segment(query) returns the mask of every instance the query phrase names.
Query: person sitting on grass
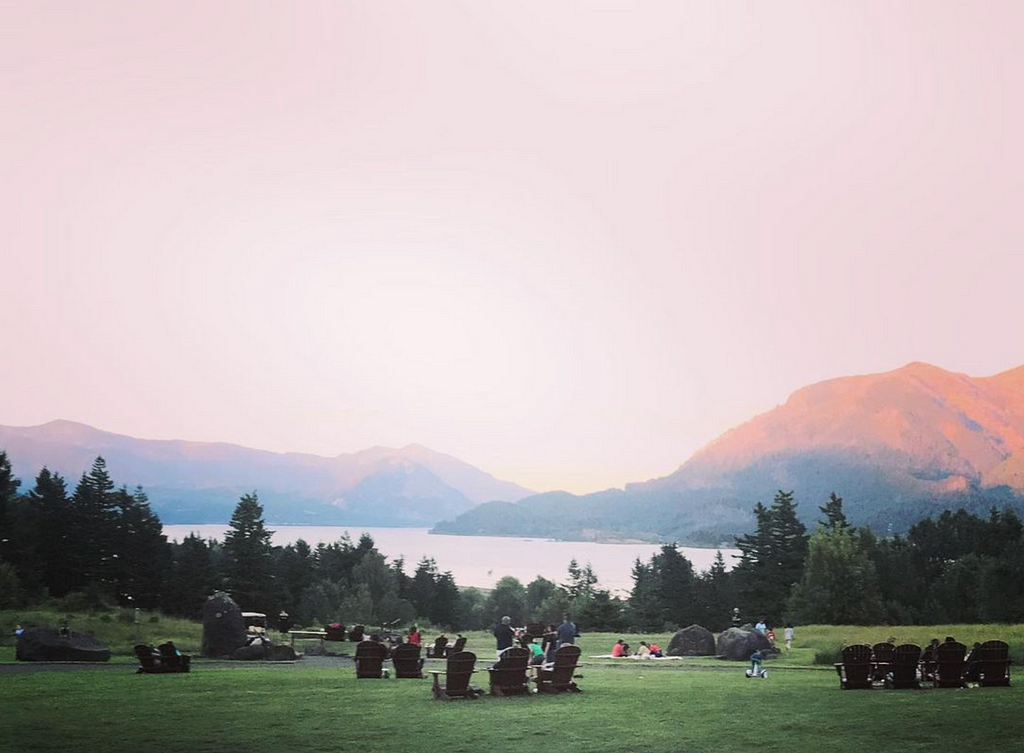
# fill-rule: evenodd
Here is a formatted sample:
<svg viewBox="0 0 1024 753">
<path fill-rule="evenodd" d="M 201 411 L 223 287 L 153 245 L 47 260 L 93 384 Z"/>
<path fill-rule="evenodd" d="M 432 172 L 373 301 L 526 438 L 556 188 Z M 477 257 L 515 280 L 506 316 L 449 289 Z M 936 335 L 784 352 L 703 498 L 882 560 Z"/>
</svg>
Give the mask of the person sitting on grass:
<svg viewBox="0 0 1024 753">
<path fill-rule="evenodd" d="M 646 641 L 641 641 L 638 649 L 635 655 L 638 658 L 650 658 L 651 654 L 651 650 L 649 646 Z"/>
<path fill-rule="evenodd" d="M 612 658 L 620 658 L 624 656 L 626 650 L 626 646 L 623 639 L 619 639 L 612 649 L 611 654 Z"/>
<path fill-rule="evenodd" d="M 662 649 L 657 645 L 652 643 L 650 646 L 651 656 L 654 658 L 662 658 L 664 655 Z"/>
</svg>

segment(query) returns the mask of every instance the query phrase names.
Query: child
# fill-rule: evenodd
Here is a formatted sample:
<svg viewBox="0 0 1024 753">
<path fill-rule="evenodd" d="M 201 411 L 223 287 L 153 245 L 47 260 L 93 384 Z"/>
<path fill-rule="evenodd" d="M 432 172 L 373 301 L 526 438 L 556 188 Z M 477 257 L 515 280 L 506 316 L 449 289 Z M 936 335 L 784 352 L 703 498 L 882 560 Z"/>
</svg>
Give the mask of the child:
<svg viewBox="0 0 1024 753">
<path fill-rule="evenodd" d="M 761 663 L 763 659 L 762 655 L 759 650 L 755 650 L 750 657 L 751 661 L 751 675 L 754 676 L 760 675 L 762 671 L 761 667 Z"/>
<path fill-rule="evenodd" d="M 789 651 L 792 647 L 794 632 L 792 624 L 787 623 L 784 632 L 786 650 Z"/>
</svg>

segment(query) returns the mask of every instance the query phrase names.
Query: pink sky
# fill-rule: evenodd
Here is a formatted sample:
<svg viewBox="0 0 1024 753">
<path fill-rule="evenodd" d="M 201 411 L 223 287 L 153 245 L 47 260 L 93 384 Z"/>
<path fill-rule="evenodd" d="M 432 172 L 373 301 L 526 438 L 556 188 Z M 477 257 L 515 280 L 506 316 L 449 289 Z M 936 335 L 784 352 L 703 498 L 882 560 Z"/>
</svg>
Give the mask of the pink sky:
<svg viewBox="0 0 1024 753">
<path fill-rule="evenodd" d="M 883 370 L 917 359 L 977 375 L 1024 364 L 1019 328 L 1024 264 L 1019 233 L 1024 195 L 1023 3 L 991 2 L 616 3 L 494 2 L 46 2 L 6 3 L 0 34 L 0 321 L 0 424 L 27 425 L 65 417 L 136 436 L 231 441 L 262 448 L 335 454 L 377 444 L 424 443 L 531 487 L 588 491 L 669 473 L 703 443 L 807 383 L 836 375 Z"/>
</svg>

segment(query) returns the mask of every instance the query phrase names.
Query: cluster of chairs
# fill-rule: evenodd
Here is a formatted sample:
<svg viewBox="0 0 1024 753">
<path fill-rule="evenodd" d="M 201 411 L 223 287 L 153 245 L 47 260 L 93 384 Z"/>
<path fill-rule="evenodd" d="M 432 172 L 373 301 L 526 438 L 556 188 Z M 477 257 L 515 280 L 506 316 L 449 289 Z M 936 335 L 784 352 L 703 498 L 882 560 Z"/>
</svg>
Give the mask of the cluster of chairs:
<svg viewBox="0 0 1024 753">
<path fill-rule="evenodd" d="M 931 682 L 935 688 L 954 688 L 965 687 L 968 680 L 975 681 L 982 686 L 1010 686 L 1010 670 L 1009 647 L 1004 641 L 993 640 L 982 644 L 976 648 L 970 662 L 966 660 L 967 650 L 963 643 L 951 641 L 939 644 L 933 654 L 922 660 L 922 648 L 914 644 L 895 645 L 891 643 L 880 643 L 873 646 L 862 644 L 846 646 L 842 651 L 842 661 L 834 664 L 843 689 L 869 689 L 881 682 L 885 687 L 898 689 L 919 688 L 922 682 Z"/>
<path fill-rule="evenodd" d="M 437 638 L 431 646 L 427 648 L 427 658 L 443 658 L 460 652 L 464 650 L 467 640 L 464 636 L 459 636 L 452 645 L 448 645 L 449 638 L 442 635 Z"/>
<path fill-rule="evenodd" d="M 137 673 L 159 674 L 168 673 L 184 673 L 190 671 L 190 663 L 191 657 L 180 653 L 171 641 L 155 647 L 143 644 L 136 645 L 134 649 L 140 664 Z"/>
<path fill-rule="evenodd" d="M 514 647 L 503 652 L 500 659 L 488 669 L 490 694 L 500 696 L 540 693 L 582 692 L 573 679 L 580 655 L 580 649 L 573 645 L 566 645 L 555 651 L 553 663 L 535 667 L 534 677 L 529 677 L 530 653 L 527 649 Z M 474 699 L 484 695 L 484 691 L 471 684 L 477 658 L 473 652 L 460 650 L 448 653 L 445 670 L 431 670 L 433 696 L 438 699 Z M 372 641 L 364 641 L 357 646 L 355 657 L 356 677 L 360 679 L 378 679 L 384 676 L 384 662 L 388 659 L 387 650 L 382 644 Z M 396 679 L 420 679 L 424 677 L 419 645 L 403 644 L 392 652 L 391 657 Z M 535 689 L 529 684 L 532 678 Z"/>
</svg>

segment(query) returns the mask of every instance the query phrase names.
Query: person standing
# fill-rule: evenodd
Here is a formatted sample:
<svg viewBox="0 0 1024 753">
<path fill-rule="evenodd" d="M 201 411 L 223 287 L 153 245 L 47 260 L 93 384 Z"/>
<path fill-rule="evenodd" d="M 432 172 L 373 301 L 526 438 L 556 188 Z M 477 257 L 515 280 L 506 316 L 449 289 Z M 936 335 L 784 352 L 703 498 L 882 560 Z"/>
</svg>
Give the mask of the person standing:
<svg viewBox="0 0 1024 753">
<path fill-rule="evenodd" d="M 561 625 L 556 629 L 557 643 L 559 648 L 564 645 L 574 645 L 576 638 L 580 636 L 577 626 L 571 621 L 570 616 L 566 614 Z"/>
<path fill-rule="evenodd" d="M 421 646 L 422 641 L 422 637 L 416 625 L 412 625 L 408 637 L 408 642 L 417 646 Z"/>
<path fill-rule="evenodd" d="M 513 646 L 515 637 L 514 631 L 511 627 L 511 618 L 508 616 L 503 616 L 500 623 L 494 628 L 493 633 L 496 639 L 496 644 L 497 652 L 500 658 L 501 652 Z"/>
<path fill-rule="evenodd" d="M 784 630 L 784 636 L 786 649 L 787 651 L 791 650 L 792 646 L 794 631 L 792 624 L 788 623 L 787 624 Z"/>
<path fill-rule="evenodd" d="M 759 631 L 763 636 L 767 631 L 767 627 L 764 616 L 762 617 L 759 622 L 755 625 L 755 629 Z"/>
</svg>

